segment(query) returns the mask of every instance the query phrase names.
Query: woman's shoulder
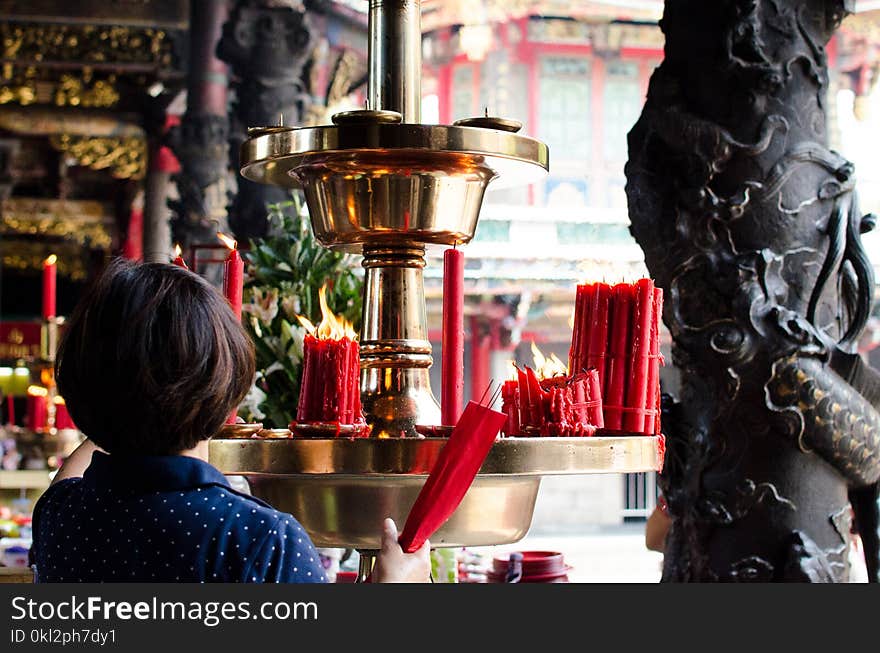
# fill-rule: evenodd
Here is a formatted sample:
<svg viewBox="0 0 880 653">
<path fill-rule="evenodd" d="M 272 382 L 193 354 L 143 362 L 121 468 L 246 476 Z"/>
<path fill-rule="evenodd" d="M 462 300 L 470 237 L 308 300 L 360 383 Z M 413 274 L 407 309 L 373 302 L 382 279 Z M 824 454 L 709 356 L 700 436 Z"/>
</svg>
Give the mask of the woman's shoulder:
<svg viewBox="0 0 880 653">
<path fill-rule="evenodd" d="M 277 509 L 257 498 L 232 488 L 224 488 L 237 510 L 237 517 L 239 521 L 248 521 L 253 522 L 256 528 L 261 532 L 277 531 L 276 535 L 288 534 L 289 531 L 305 534 L 305 531 L 293 515 Z"/>
<path fill-rule="evenodd" d="M 55 503 L 61 502 L 72 494 L 78 491 L 83 481 L 82 477 L 69 477 L 53 483 L 47 488 L 39 498 L 34 507 L 35 514 L 39 511 Z"/>
</svg>

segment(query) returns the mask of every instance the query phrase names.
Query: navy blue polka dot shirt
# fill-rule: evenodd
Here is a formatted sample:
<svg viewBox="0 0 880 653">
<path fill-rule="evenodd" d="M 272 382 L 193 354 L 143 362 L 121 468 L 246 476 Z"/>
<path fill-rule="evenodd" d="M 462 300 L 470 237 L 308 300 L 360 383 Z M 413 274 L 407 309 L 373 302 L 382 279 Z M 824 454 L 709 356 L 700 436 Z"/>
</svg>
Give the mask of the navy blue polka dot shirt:
<svg viewBox="0 0 880 653">
<path fill-rule="evenodd" d="M 82 478 L 68 478 L 49 487 L 34 508 L 32 560 L 38 582 L 327 582 L 319 556 L 303 528 L 291 515 L 277 511 L 261 501 L 232 489 L 223 475 L 208 463 L 188 456 L 152 456 L 126 458 L 96 452 Z"/>
</svg>

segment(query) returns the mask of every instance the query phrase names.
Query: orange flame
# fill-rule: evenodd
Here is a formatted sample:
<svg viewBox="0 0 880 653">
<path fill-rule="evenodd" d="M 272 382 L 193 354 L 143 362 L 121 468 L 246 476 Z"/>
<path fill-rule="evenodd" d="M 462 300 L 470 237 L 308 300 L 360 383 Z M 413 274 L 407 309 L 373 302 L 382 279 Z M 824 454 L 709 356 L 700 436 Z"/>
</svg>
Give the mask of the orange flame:
<svg viewBox="0 0 880 653">
<path fill-rule="evenodd" d="M 57 257 L 55 254 L 51 254 L 45 259 L 44 263 L 47 265 L 55 265 L 57 261 Z"/>
<path fill-rule="evenodd" d="M 28 387 L 27 392 L 28 396 L 40 396 L 44 397 L 48 396 L 48 389 L 40 386 L 35 386 L 33 385 Z"/>
<path fill-rule="evenodd" d="M 531 345 L 531 349 L 533 356 L 535 373 L 541 379 L 545 379 L 560 375 L 567 375 L 567 367 L 553 352 L 549 357 L 545 357 L 533 340 Z"/>
<path fill-rule="evenodd" d="M 318 338 L 327 339 L 340 340 L 344 338 L 348 338 L 352 340 L 356 339 L 357 335 L 353 328 L 352 324 L 344 318 L 337 317 L 332 311 L 327 303 L 326 294 L 326 283 L 319 291 L 319 302 L 321 310 L 322 318 L 321 322 L 316 326 L 309 320 L 306 317 L 298 315 L 297 318 L 304 328 L 312 335 Z"/>
<path fill-rule="evenodd" d="M 179 258 L 182 254 L 182 249 L 179 243 L 176 243 L 174 247 L 174 256 Z"/>
<path fill-rule="evenodd" d="M 229 236 L 218 231 L 217 236 L 221 241 L 227 247 L 231 250 L 237 249 L 237 241 Z"/>
</svg>

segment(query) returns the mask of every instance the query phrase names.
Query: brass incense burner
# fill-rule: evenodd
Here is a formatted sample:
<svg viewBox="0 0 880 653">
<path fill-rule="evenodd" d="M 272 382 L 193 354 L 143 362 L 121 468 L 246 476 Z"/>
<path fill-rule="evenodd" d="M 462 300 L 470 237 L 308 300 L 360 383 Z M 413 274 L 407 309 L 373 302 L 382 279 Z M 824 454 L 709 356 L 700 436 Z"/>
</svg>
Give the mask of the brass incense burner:
<svg viewBox="0 0 880 653">
<path fill-rule="evenodd" d="M 490 184 L 525 184 L 547 174 L 549 148 L 542 142 L 511 132 L 512 121 L 478 118 L 477 126 L 420 124 L 420 1 L 370 1 L 368 109 L 335 114 L 332 125 L 296 129 L 276 127 L 252 130 L 241 151 L 242 175 L 253 181 L 303 189 L 316 238 L 326 247 L 363 253 L 365 276 L 364 317 L 360 336 L 362 404 L 375 437 L 417 437 L 415 426 L 440 424 L 439 406 L 431 391 L 428 369 L 433 363 L 428 339 L 423 277 L 426 244 L 461 245 L 473 239 L 485 189 Z"/>
<path fill-rule="evenodd" d="M 416 428 L 440 424 L 440 410 L 431 390 L 428 371 L 433 361 L 428 337 L 423 279 L 426 245 L 462 245 L 473 238 L 486 186 L 530 183 L 547 173 L 549 150 L 544 143 L 518 134 L 518 122 L 486 116 L 464 120 L 451 126 L 420 124 L 420 2 L 416 0 L 369 0 L 369 76 L 367 109 L 334 115 L 332 125 L 305 128 L 273 127 L 251 129 L 241 151 L 242 175 L 253 181 L 303 189 L 316 238 L 326 247 L 362 253 L 365 272 L 364 309 L 360 341 L 362 402 L 373 438 L 281 438 L 216 439 L 211 442 L 211 461 L 225 473 L 246 475 L 255 494 L 296 516 L 317 545 L 377 549 L 382 518 L 392 515 L 401 527 L 446 438 L 422 437 Z M 640 436 L 601 438 L 506 438 L 498 441 L 455 514 L 431 540 L 437 546 L 498 544 L 518 541 L 529 529 L 541 475 L 647 471 L 663 464 L 659 437 Z"/>
</svg>

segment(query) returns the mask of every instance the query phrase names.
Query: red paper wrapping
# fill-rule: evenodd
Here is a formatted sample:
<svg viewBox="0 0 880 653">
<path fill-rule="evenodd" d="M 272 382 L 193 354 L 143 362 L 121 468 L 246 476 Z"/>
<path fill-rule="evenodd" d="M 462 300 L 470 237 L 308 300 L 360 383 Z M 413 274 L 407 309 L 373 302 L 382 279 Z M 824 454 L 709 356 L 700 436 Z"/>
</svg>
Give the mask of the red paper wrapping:
<svg viewBox="0 0 880 653">
<path fill-rule="evenodd" d="M 413 506 L 398 541 L 405 552 L 411 553 L 419 549 L 443 524 L 450 517 L 461 502 L 480 468 L 506 419 L 506 415 L 470 401 L 443 448 Z"/>
<path fill-rule="evenodd" d="M 446 425 L 455 425 L 463 409 L 464 365 L 464 257 L 462 251 L 452 248 L 444 252 L 444 264 L 443 287 L 441 367 L 441 424 Z"/>
<path fill-rule="evenodd" d="M 623 422 L 623 430 L 640 434 L 646 432 L 645 410 L 648 405 L 649 388 L 648 383 L 654 317 L 654 285 L 651 279 L 641 279 L 634 285 L 634 308 L 632 316 L 632 345 L 626 393 L 626 407 L 630 410 L 624 411 Z"/>
<path fill-rule="evenodd" d="M 623 414 L 621 409 L 624 405 L 626 394 L 627 370 L 627 361 L 630 344 L 631 320 L 631 285 L 623 283 L 613 286 L 612 293 L 609 355 L 607 360 L 606 383 L 604 397 L 604 409 L 605 427 L 614 430 L 623 429 Z"/>
<path fill-rule="evenodd" d="M 609 313 L 611 294 L 611 286 L 605 283 L 596 283 L 592 294 L 589 321 L 590 327 L 588 337 L 588 352 L 586 358 L 585 369 L 595 368 L 598 372 L 598 381 L 600 389 L 604 389 L 605 383 L 605 377 L 606 357 L 608 345 Z"/>
</svg>

